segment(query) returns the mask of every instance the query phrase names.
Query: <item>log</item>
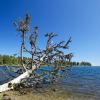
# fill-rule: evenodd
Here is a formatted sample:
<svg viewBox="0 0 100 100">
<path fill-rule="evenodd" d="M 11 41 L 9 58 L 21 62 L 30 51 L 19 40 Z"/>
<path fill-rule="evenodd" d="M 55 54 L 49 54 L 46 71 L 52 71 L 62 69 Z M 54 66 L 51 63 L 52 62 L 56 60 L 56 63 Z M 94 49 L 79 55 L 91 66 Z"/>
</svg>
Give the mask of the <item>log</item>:
<svg viewBox="0 0 100 100">
<path fill-rule="evenodd" d="M 9 90 L 13 89 L 13 84 L 21 83 L 19 82 L 24 78 L 30 77 L 29 76 L 31 72 L 32 74 L 32 70 L 28 70 L 16 78 L 8 82 L 3 84 L 4 85 L 0 85 L 0 92 L 8 91 Z"/>
</svg>

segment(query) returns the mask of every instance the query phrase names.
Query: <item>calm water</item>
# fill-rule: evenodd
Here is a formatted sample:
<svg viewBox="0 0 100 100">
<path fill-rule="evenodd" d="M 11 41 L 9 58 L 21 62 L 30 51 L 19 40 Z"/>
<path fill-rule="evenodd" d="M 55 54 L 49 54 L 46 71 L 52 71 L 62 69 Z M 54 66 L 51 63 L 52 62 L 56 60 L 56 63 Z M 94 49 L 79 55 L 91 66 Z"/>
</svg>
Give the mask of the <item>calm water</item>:
<svg viewBox="0 0 100 100">
<path fill-rule="evenodd" d="M 14 72 L 18 70 L 18 68 L 17 67 L 13 67 L 12 65 L 12 67 L 0 66 L 0 85 L 2 85 L 2 84 L 11 80 L 20 75 L 19 74 Z"/>
<path fill-rule="evenodd" d="M 83 95 L 88 95 L 88 96 L 100 98 L 100 67 L 72 67 L 68 72 L 68 74 L 66 78 L 62 80 L 63 81 L 59 83 L 62 85 L 63 89 L 64 89 L 71 92 L 76 93 Z"/>
<path fill-rule="evenodd" d="M 76 93 L 83 95 L 88 95 L 92 97 L 95 97 L 100 98 L 100 67 L 71 67 L 73 68 L 68 68 L 67 71 L 67 75 L 62 81 L 61 79 L 59 83 L 60 85 L 63 90 L 71 92 Z M 5 67 L 0 67 L 0 84 L 4 84 L 3 83 L 8 81 L 9 80 L 13 79 L 13 78 L 18 76 L 19 75 L 13 72 L 14 71 L 9 72 L 9 70 Z M 10 72 L 10 76 L 9 74 Z"/>
</svg>

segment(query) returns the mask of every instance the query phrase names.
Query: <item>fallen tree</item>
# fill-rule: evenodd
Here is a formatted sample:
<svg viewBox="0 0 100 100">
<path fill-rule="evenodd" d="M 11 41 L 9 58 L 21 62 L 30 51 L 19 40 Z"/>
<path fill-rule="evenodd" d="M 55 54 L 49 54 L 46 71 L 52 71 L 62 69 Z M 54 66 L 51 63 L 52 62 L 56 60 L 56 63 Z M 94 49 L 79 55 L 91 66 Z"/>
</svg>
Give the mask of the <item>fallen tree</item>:
<svg viewBox="0 0 100 100">
<path fill-rule="evenodd" d="M 55 37 L 58 35 L 54 33 L 46 33 L 45 36 L 47 39 L 47 43 L 45 49 L 39 49 L 39 47 L 37 45 L 37 39 L 39 34 L 39 30 L 37 26 L 35 27 L 34 28 L 33 33 L 27 34 L 31 31 L 29 31 L 30 17 L 27 13 L 26 16 L 25 21 L 21 19 L 18 20 L 18 23 L 15 22 L 14 24 L 16 28 L 16 29 L 20 34 L 22 42 L 21 45 L 21 50 L 20 55 L 21 57 L 20 62 L 21 60 L 21 65 L 23 68 L 23 73 L 19 76 L 11 81 L 0 86 L 0 92 L 12 89 L 18 90 L 26 88 L 36 88 L 41 87 L 45 84 L 53 84 L 59 80 L 59 78 L 63 78 L 63 76 L 66 76 L 66 69 L 57 63 L 61 62 L 59 61 L 64 62 L 68 61 L 70 62 L 73 55 L 72 53 L 66 54 L 65 53 L 63 50 L 65 49 L 65 50 L 69 48 L 69 44 L 72 40 L 71 41 L 71 36 L 66 42 L 64 41 L 60 41 L 59 43 L 55 43 L 55 44 L 52 42 L 54 37 Z M 49 70 L 44 70 L 40 68 L 43 64 L 47 65 L 51 65 L 53 66 L 51 71 Z M 27 63 L 25 62 L 24 57 L 24 53 L 28 53 L 32 56 L 31 57 Z M 27 35 L 29 38 L 28 38 L 30 45 L 30 49 L 31 50 L 27 49 L 26 43 L 26 39 Z M 36 71 L 40 70 L 42 71 L 41 74 L 40 74 Z"/>
</svg>

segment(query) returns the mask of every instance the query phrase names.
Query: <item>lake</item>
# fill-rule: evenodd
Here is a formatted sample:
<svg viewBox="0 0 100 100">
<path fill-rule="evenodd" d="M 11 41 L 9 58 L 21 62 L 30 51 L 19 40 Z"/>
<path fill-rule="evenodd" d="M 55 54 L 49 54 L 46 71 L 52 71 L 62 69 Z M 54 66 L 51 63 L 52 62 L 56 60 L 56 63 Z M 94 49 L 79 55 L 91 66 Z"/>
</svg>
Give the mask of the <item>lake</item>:
<svg viewBox="0 0 100 100">
<path fill-rule="evenodd" d="M 59 81 L 59 85 L 62 89 L 63 90 L 68 92 L 72 92 L 73 93 L 82 95 L 87 96 L 93 97 L 100 98 L 100 67 L 73 67 L 69 68 L 66 68 L 67 72 L 67 74 L 65 78 L 64 78 Z M 9 71 L 6 67 L 2 66 L 1 68 L 0 66 L 0 84 L 4 84 L 3 83 L 13 79 L 13 78 L 18 76 L 20 74 L 14 73 L 14 71 L 9 72 Z M 14 70 L 16 69 L 11 68 Z"/>
<path fill-rule="evenodd" d="M 71 67 L 73 68 L 69 69 L 68 74 L 65 79 L 64 79 L 59 83 L 61 84 L 63 89 L 67 91 L 68 91 L 79 94 L 83 95 L 87 95 L 93 97 L 100 98 L 100 67 Z"/>
</svg>

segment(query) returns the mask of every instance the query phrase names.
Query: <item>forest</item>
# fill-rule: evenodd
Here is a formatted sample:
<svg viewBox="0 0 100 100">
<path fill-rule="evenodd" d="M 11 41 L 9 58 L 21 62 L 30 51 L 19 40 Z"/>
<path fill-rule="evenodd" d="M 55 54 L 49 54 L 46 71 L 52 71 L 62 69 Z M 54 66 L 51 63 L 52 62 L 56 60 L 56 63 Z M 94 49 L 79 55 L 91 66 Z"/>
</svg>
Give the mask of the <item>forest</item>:
<svg viewBox="0 0 100 100">
<path fill-rule="evenodd" d="M 5 66 L 3 65 L 12 66 L 20 66 L 20 57 L 11 56 L 9 55 L 0 55 L 0 65 L 3 66 L 1 65 Z M 72 62 L 64 61 L 59 61 L 58 65 L 59 63 L 59 66 L 91 66 L 93 65 L 89 62 L 84 61 L 80 62 L 76 62 L 70 61 Z M 28 63 L 28 60 L 31 58 L 25 57 L 24 57 L 24 63 Z M 46 65 L 43 63 L 42 61 L 42 65 Z"/>
</svg>

